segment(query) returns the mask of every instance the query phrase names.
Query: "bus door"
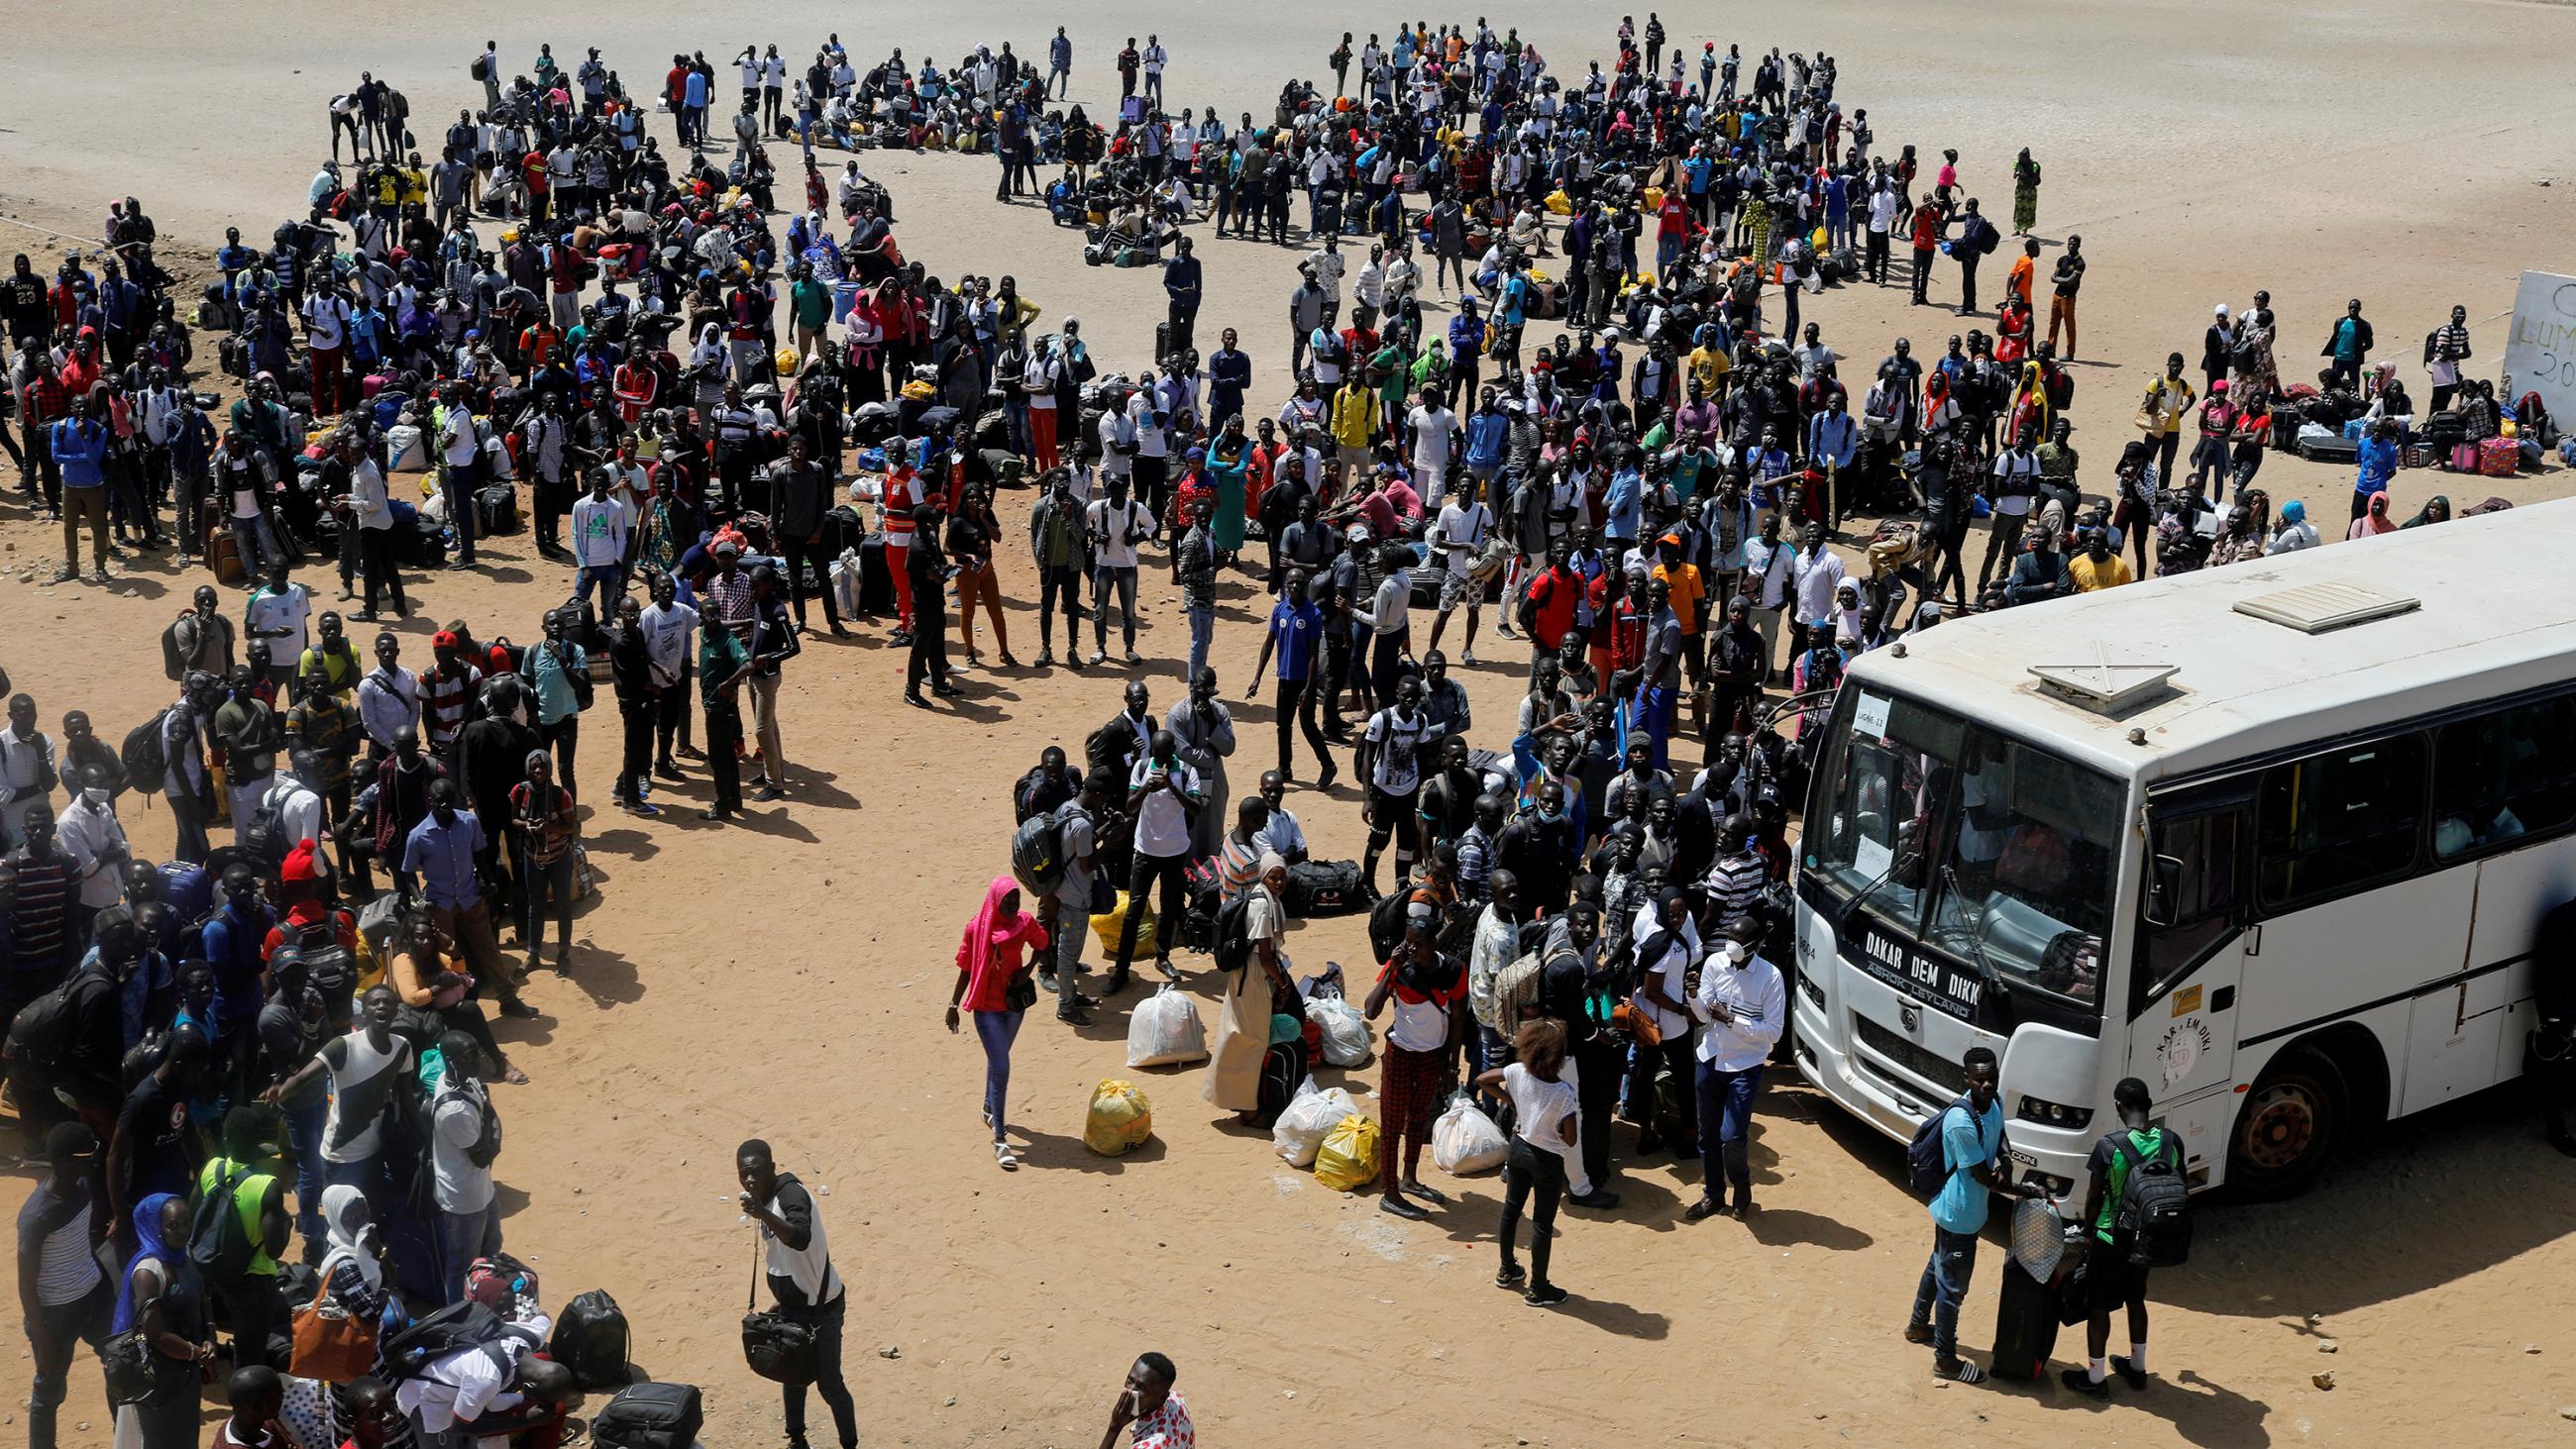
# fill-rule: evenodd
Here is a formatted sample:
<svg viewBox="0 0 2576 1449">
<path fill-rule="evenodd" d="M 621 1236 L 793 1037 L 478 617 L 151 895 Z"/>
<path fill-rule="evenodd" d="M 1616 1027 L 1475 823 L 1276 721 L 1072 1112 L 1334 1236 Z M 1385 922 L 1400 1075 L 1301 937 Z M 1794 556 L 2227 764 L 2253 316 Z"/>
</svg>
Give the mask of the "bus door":
<svg viewBox="0 0 2576 1449">
<path fill-rule="evenodd" d="M 2241 777 L 2150 799 L 2144 917 L 2131 974 L 2127 1073 L 2145 1081 L 2156 1099 L 2158 1117 L 2179 1136 L 2195 1179 L 2224 1160 L 2226 1136 L 2234 1105 L 2238 1004 L 2248 958 L 2261 950 L 2260 926 L 2249 923 L 2253 870 L 2253 779 Z"/>
</svg>

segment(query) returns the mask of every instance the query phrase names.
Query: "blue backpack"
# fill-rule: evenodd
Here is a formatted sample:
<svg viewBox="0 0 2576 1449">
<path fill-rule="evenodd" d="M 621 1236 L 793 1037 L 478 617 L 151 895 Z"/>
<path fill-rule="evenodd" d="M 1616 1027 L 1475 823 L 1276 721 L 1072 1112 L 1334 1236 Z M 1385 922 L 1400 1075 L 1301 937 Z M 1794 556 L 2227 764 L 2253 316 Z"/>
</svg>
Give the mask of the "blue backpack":
<svg viewBox="0 0 2576 1449">
<path fill-rule="evenodd" d="M 1938 1194 L 1948 1182 L 1950 1170 L 1946 1157 L 1943 1127 L 1952 1108 L 1969 1109 L 1973 1121 L 1974 1113 L 1964 1095 L 1927 1116 L 1909 1141 L 1906 1154 L 1908 1183 L 1915 1195 L 1927 1201 Z"/>
</svg>

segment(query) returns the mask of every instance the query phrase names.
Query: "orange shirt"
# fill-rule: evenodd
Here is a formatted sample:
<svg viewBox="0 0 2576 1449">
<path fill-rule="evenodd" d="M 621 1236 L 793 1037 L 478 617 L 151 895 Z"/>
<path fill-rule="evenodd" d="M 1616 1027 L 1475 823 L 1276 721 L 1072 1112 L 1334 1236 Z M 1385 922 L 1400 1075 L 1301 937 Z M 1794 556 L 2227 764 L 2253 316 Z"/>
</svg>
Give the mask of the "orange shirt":
<svg viewBox="0 0 2576 1449">
<path fill-rule="evenodd" d="M 2015 260 L 2009 272 L 2007 284 L 2008 290 L 2028 305 L 2031 299 L 2035 269 L 2035 260 L 2026 254 Z"/>
</svg>

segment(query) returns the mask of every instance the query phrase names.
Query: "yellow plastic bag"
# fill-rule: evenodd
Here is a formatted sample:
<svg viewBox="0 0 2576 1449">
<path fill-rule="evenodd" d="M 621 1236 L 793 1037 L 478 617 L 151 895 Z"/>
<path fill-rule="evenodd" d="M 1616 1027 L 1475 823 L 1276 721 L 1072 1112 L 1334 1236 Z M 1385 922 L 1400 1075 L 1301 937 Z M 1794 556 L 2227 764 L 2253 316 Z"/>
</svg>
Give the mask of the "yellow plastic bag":
<svg viewBox="0 0 2576 1449">
<path fill-rule="evenodd" d="M 1649 186 L 1642 189 L 1643 210 L 1649 213 L 1659 212 L 1665 197 L 1665 192 L 1661 187 Z"/>
<path fill-rule="evenodd" d="M 1315 1159 L 1314 1172 L 1318 1184 L 1336 1191 L 1354 1191 L 1376 1180 L 1379 1168 L 1379 1126 L 1372 1118 L 1354 1113 L 1343 1118 L 1326 1136 Z"/>
<path fill-rule="evenodd" d="M 1110 912 L 1091 915 L 1090 920 L 1095 936 L 1103 952 L 1114 957 L 1130 902 L 1130 895 L 1122 890 Z M 1151 957 L 1157 955 L 1156 920 L 1149 901 L 1136 904 L 1140 914 L 1133 957 Z"/>
<path fill-rule="evenodd" d="M 775 355 L 776 372 L 783 378 L 794 377 L 797 371 L 797 353 L 792 347 L 780 347 Z"/>
<path fill-rule="evenodd" d="M 1130 1082 L 1106 1078 L 1096 1088 L 1091 1097 L 1083 1140 L 1087 1149 L 1101 1156 L 1122 1156 L 1143 1144 L 1152 1134 L 1151 1104 L 1143 1091 Z M 1370 1148 L 1374 1162 L 1374 1138 Z"/>
<path fill-rule="evenodd" d="M 1570 216 L 1573 208 L 1570 199 L 1561 188 L 1550 193 L 1545 199 L 1544 205 L 1548 211 L 1559 216 Z"/>
</svg>

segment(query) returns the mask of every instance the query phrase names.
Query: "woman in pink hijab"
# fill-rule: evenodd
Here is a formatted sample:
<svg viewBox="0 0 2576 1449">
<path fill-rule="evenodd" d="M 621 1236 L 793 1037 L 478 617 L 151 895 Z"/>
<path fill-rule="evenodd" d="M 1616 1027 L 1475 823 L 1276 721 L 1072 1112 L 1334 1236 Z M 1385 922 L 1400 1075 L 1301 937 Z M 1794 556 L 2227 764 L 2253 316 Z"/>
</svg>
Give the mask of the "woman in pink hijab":
<svg viewBox="0 0 2576 1449">
<path fill-rule="evenodd" d="M 1027 961 L 1030 952 L 1044 952 L 1050 939 L 1048 930 L 1034 915 L 1022 912 L 1020 887 L 1013 877 L 1001 874 L 991 881 L 980 909 L 963 934 L 955 959 L 960 972 L 944 1019 L 951 1033 L 959 1032 L 961 1010 L 974 1016 L 976 1033 L 988 1060 L 983 1116 L 991 1130 L 996 1163 L 1008 1172 L 1019 1164 L 1006 1139 L 1005 1100 L 1009 1076 L 1009 1054 L 1027 1008 L 1035 1002 L 1036 992 Z"/>
<path fill-rule="evenodd" d="M 2401 526 L 2388 516 L 2388 494 L 2384 489 L 2370 494 L 2366 514 L 2352 522 L 2348 531 L 2347 540 L 2361 539 L 2396 530 Z"/>
</svg>

